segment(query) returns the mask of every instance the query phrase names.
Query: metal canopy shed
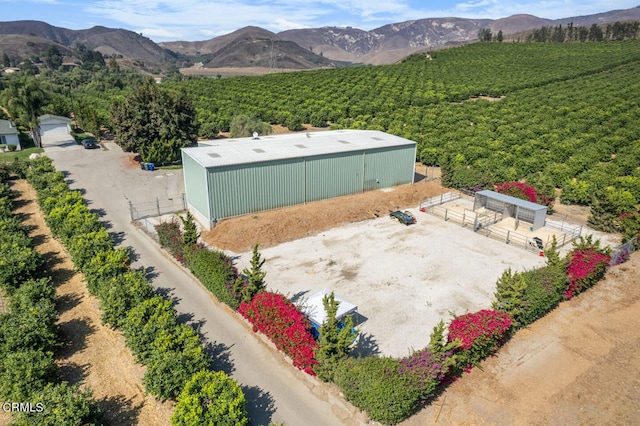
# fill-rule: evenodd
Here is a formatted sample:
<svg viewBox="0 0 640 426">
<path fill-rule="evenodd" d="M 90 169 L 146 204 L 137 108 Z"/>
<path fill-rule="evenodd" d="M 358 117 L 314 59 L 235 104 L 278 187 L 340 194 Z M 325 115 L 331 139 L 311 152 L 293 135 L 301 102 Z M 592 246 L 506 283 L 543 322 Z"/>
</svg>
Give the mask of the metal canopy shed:
<svg viewBox="0 0 640 426">
<path fill-rule="evenodd" d="M 475 192 L 474 206 L 474 210 L 484 207 L 485 209 L 504 214 L 502 218 L 511 217 L 517 221 L 523 221 L 532 224 L 532 230 L 536 230 L 544 226 L 546 219 L 547 207 L 511 196 L 488 190 Z"/>
</svg>

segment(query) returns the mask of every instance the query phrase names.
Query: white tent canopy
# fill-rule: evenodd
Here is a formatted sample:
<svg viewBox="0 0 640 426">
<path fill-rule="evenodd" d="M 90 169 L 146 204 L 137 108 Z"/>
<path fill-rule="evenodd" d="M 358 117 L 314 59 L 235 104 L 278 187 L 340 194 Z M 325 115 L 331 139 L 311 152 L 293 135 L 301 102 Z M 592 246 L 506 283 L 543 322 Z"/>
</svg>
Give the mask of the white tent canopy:
<svg viewBox="0 0 640 426">
<path fill-rule="evenodd" d="M 302 313 L 306 315 L 316 326 L 322 325 L 327 316 L 323 303 L 324 296 L 331 294 L 331 291 L 325 288 L 318 292 L 313 294 L 306 299 L 303 306 L 301 306 Z M 339 304 L 336 319 L 339 320 L 350 314 L 357 312 L 357 306 L 343 299 L 334 293 L 334 298 Z"/>
</svg>

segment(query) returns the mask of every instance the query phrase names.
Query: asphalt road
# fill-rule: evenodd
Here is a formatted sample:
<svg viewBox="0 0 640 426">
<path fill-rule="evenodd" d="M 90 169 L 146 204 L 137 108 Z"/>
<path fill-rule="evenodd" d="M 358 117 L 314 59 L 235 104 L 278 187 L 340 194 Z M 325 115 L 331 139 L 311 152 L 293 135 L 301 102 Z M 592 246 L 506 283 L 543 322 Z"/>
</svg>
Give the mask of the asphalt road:
<svg viewBox="0 0 640 426">
<path fill-rule="evenodd" d="M 120 245 L 131 249 L 135 267 L 146 267 L 153 275 L 154 288 L 177 301 L 175 307 L 180 317 L 189 323 L 198 325 L 215 358 L 214 368 L 225 371 L 240 383 L 245 392 L 250 420 L 253 425 L 267 425 L 271 422 L 284 422 L 288 425 L 338 425 L 346 424 L 333 414 L 330 404 L 317 398 L 282 360 L 281 356 L 272 352 L 231 313 L 217 305 L 208 293 L 186 273 L 163 254 L 152 240 L 132 224 L 128 202 L 138 203 L 181 196 L 184 187 L 182 170 L 148 172 L 131 165 L 126 154 L 114 143 L 106 143 L 103 149 L 87 150 L 78 145 L 50 140 L 45 142 L 45 152 L 53 160 L 57 170 L 65 173 L 71 188 L 81 190 L 91 209 L 101 215 L 101 219 Z"/>
</svg>

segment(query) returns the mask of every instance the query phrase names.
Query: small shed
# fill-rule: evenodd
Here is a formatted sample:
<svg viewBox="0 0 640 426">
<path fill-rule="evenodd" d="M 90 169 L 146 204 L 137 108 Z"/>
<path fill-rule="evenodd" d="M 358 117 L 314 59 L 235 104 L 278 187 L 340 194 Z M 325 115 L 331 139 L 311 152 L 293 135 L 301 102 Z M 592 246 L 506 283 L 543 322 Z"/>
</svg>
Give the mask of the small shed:
<svg viewBox="0 0 640 426">
<path fill-rule="evenodd" d="M 547 210 L 547 206 L 545 206 L 493 191 L 487 190 L 475 192 L 474 207 L 474 211 L 479 208 L 483 208 L 503 214 L 503 218 L 510 217 L 514 218 L 517 222 L 521 221 L 526 222 L 531 224 L 531 230 L 537 230 L 545 225 Z"/>
<path fill-rule="evenodd" d="M 8 120 L 0 120 L 0 145 L 15 145 L 18 150 L 22 149 L 21 148 L 19 140 L 18 131 L 16 125 L 12 122 Z"/>
<path fill-rule="evenodd" d="M 40 136 L 50 136 L 57 135 L 55 136 L 67 135 L 71 135 L 71 119 L 65 117 L 46 114 L 39 117 L 40 129 Z"/>
<path fill-rule="evenodd" d="M 318 329 L 325 322 L 327 315 L 324 307 L 323 300 L 325 296 L 331 294 L 331 291 L 325 288 L 318 292 L 313 294 L 306 299 L 303 306 L 301 308 L 303 314 L 311 321 L 313 326 Z M 334 293 L 334 299 L 339 303 L 336 318 L 339 321 L 349 315 L 357 312 L 357 305 L 349 302 Z"/>
</svg>

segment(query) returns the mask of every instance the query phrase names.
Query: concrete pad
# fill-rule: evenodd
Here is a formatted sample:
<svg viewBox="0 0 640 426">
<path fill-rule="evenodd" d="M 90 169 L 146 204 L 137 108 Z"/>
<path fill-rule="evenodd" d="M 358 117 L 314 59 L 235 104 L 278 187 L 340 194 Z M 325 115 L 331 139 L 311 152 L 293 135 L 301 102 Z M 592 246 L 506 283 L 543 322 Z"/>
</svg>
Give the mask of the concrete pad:
<svg viewBox="0 0 640 426">
<path fill-rule="evenodd" d="M 545 260 L 534 253 L 493 240 L 458 225 L 412 209 L 418 224 L 406 226 L 386 217 L 350 224 L 310 237 L 265 249 L 261 252 L 266 260 L 264 267 L 268 288 L 283 293 L 298 303 L 304 303 L 304 298 L 326 287 L 357 306 L 359 314 L 356 318 L 362 337 L 356 352 L 364 354 L 373 352 L 400 357 L 427 346 L 430 333 L 440 320 L 449 321 L 453 312 L 457 315 L 490 308 L 497 279 L 508 266 L 517 272 L 543 265 Z M 239 270 L 249 266 L 251 252 L 240 254 L 236 261 Z"/>
</svg>

